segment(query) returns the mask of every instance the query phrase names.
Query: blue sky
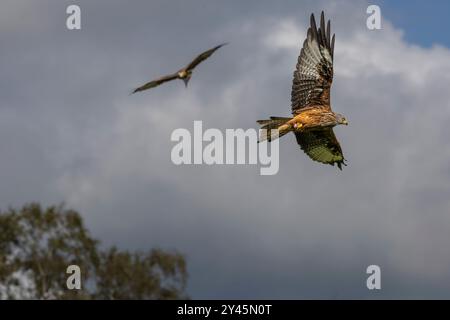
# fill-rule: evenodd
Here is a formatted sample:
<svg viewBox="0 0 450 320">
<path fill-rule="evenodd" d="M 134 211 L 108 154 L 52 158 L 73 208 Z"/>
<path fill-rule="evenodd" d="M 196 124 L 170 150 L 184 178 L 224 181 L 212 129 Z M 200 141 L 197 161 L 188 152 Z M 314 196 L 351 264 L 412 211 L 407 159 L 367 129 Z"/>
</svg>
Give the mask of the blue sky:
<svg viewBox="0 0 450 320">
<path fill-rule="evenodd" d="M 399 0 L 393 1 L 379 1 L 378 3 L 382 10 L 382 15 L 393 23 L 395 27 L 399 28 L 405 31 L 405 39 L 409 42 L 415 43 L 428 48 L 434 44 L 440 44 L 449 47 L 450 43 L 449 22 L 448 22 L 450 11 L 450 1 L 440 0 L 427 1 L 415 0 L 409 1 Z"/>
</svg>

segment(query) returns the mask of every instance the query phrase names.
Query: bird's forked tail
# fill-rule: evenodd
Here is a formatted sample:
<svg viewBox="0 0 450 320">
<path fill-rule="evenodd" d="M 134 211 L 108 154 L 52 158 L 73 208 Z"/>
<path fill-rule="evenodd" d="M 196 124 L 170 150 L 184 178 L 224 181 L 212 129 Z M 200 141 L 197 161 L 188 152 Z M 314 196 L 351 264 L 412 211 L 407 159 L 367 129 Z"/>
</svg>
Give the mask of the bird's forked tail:
<svg viewBox="0 0 450 320">
<path fill-rule="evenodd" d="M 257 123 L 261 125 L 261 132 L 260 137 L 258 143 L 266 140 L 271 141 L 276 139 L 286 134 L 292 130 L 291 126 L 285 123 L 293 118 L 281 117 L 270 117 L 270 120 L 258 120 Z"/>
</svg>

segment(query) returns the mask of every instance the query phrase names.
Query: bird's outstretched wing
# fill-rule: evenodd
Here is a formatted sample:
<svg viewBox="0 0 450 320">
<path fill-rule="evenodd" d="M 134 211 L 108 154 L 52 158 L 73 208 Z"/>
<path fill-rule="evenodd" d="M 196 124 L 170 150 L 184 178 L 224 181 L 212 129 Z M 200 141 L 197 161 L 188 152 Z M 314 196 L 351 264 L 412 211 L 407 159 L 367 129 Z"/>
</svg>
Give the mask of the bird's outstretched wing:
<svg viewBox="0 0 450 320">
<path fill-rule="evenodd" d="M 332 129 L 330 128 L 324 130 L 300 132 L 295 133 L 297 141 L 301 148 L 312 160 L 327 164 L 334 165 L 336 163 L 338 167 L 342 170 L 342 165 L 346 165 L 342 150 L 338 141 Z"/>
<path fill-rule="evenodd" d="M 313 13 L 311 16 L 310 27 L 307 32 L 307 38 L 304 42 L 298 60 L 294 74 L 291 96 L 291 101 L 292 113 L 296 114 L 303 108 L 315 105 L 321 105 L 330 108 L 330 92 L 333 76 L 333 59 L 335 35 L 330 39 L 330 20 L 327 24 L 327 29 L 325 26 L 324 12 L 322 10 L 319 30 L 317 27 Z"/>
<path fill-rule="evenodd" d="M 149 82 L 140 87 L 136 88 L 131 94 L 145 90 L 161 85 L 161 84 L 178 78 L 178 74 L 177 73 L 173 73 L 175 74 L 167 75 Z"/>
<path fill-rule="evenodd" d="M 191 62 L 185 67 L 185 70 L 190 71 L 196 67 L 199 64 L 210 57 L 214 52 L 223 46 L 227 44 L 226 42 L 204 52 L 199 55 Z"/>
</svg>

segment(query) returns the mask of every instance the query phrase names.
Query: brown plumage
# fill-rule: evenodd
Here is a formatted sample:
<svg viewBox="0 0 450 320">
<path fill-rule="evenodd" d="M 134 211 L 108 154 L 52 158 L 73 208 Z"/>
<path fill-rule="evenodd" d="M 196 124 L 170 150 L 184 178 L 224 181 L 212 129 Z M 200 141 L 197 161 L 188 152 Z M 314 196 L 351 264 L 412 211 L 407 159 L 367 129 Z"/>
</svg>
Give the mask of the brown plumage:
<svg viewBox="0 0 450 320">
<path fill-rule="evenodd" d="M 171 80 L 179 79 L 184 81 L 186 88 L 192 75 L 192 70 L 202 62 L 207 59 L 217 50 L 228 43 L 223 43 L 200 54 L 192 61 L 185 67 L 174 73 L 169 75 L 167 75 L 151 81 L 135 89 L 131 94 L 153 88 Z"/>
<path fill-rule="evenodd" d="M 345 163 L 341 147 L 333 132 L 333 127 L 340 124 L 348 125 L 347 120 L 341 115 L 333 112 L 330 105 L 330 91 L 333 78 L 333 63 L 335 36 L 331 37 L 330 21 L 325 25 L 324 13 L 322 10 L 319 30 L 316 23 L 313 13 L 310 19 L 310 27 L 307 32 L 307 37 L 303 44 L 294 73 L 291 96 L 292 118 L 271 117 L 270 120 L 262 120 L 256 121 L 263 126 L 260 141 L 269 141 L 293 131 L 297 141 L 303 151 L 313 160 L 323 163 L 332 165 L 337 164 L 340 170 Z"/>
</svg>

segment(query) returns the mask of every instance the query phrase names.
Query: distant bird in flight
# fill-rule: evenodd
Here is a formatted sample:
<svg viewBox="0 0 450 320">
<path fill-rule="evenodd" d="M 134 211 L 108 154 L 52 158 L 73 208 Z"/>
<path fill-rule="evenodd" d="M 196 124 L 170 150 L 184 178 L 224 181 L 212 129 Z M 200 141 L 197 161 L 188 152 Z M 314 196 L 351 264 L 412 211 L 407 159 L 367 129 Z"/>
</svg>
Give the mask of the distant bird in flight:
<svg viewBox="0 0 450 320">
<path fill-rule="evenodd" d="M 186 88 L 188 85 L 188 83 L 191 78 L 193 69 L 202 62 L 207 59 L 217 50 L 228 43 L 224 43 L 204 52 L 199 55 L 191 62 L 187 66 L 172 74 L 164 76 L 149 82 L 138 88 L 133 91 L 132 93 L 143 91 L 148 89 L 156 87 L 164 83 L 172 80 L 179 79 L 184 81 Z"/>
<path fill-rule="evenodd" d="M 330 20 L 325 28 L 324 12 L 322 10 L 319 30 L 317 27 L 313 13 L 310 19 L 310 27 L 307 32 L 307 38 L 303 44 L 293 77 L 293 82 L 291 94 L 291 104 L 293 117 L 270 117 L 270 120 L 257 120 L 263 130 L 259 141 L 269 140 L 269 142 L 292 131 L 295 135 L 297 142 L 301 148 L 312 160 L 331 165 L 337 164 L 338 168 L 342 170 L 342 165 L 346 165 L 340 145 L 333 131 L 333 127 L 337 125 L 349 125 L 344 116 L 333 112 L 330 105 L 330 90 L 333 78 L 333 61 L 335 34 L 330 40 Z"/>
</svg>

